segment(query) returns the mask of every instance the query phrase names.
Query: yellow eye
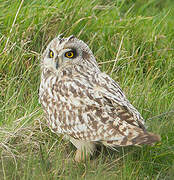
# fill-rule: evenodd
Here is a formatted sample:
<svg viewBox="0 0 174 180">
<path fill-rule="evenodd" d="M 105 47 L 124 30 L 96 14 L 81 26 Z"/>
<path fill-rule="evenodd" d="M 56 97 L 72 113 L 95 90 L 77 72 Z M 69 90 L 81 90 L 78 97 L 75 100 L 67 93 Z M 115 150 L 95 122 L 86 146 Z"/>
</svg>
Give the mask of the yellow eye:
<svg viewBox="0 0 174 180">
<path fill-rule="evenodd" d="M 65 53 L 65 57 L 69 58 L 73 58 L 74 56 L 74 52 L 72 51 L 67 52 Z"/>
<path fill-rule="evenodd" d="M 53 58 L 54 56 L 54 52 L 51 50 L 49 50 L 49 58 Z"/>
</svg>

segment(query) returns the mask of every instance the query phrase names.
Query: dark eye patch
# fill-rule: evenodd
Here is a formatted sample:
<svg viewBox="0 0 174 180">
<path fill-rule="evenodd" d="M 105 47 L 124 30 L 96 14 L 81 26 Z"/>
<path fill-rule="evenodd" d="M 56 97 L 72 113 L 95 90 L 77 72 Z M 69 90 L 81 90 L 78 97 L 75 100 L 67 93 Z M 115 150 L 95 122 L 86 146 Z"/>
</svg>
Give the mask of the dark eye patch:
<svg viewBox="0 0 174 180">
<path fill-rule="evenodd" d="M 66 57 L 70 59 L 76 58 L 77 57 L 77 53 L 75 49 L 71 49 L 71 50 L 66 52 L 65 54 L 65 58 Z"/>
</svg>

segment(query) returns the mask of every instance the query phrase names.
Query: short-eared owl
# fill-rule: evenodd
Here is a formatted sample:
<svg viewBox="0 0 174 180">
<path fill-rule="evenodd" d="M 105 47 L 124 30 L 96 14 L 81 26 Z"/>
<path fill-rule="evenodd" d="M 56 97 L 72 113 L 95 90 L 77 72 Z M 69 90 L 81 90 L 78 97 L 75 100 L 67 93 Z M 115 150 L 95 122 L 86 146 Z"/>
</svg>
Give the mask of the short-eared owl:
<svg viewBox="0 0 174 180">
<path fill-rule="evenodd" d="M 147 132 L 144 125 L 144 120 L 140 114 L 130 103 L 125 96 L 118 84 L 108 75 L 100 71 L 94 56 L 92 52 L 86 44 L 72 35 L 68 38 L 64 38 L 60 36 L 52 40 L 44 52 L 41 61 L 41 79 L 39 99 L 45 112 L 48 124 L 52 131 L 58 134 L 62 134 L 72 142 L 77 149 L 75 160 L 79 161 L 89 154 L 93 154 L 96 143 L 101 143 L 112 148 L 116 146 L 123 146 L 149 144 L 153 144 L 155 142 L 160 140 L 160 136 Z"/>
</svg>

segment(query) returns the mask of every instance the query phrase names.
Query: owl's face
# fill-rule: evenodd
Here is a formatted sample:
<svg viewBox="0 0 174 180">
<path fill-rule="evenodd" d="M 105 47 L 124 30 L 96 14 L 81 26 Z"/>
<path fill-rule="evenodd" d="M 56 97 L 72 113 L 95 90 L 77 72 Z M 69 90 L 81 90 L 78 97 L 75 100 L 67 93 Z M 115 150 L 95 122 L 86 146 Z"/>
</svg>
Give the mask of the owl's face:
<svg viewBox="0 0 174 180">
<path fill-rule="evenodd" d="M 41 63 L 41 66 L 48 69 L 53 72 L 58 72 L 61 67 L 65 67 L 67 65 L 81 64 L 83 65 L 86 63 L 93 65 L 91 66 L 96 66 L 96 62 L 94 57 L 91 51 L 87 45 L 82 41 L 76 38 L 73 35 L 67 38 L 63 38 L 60 36 L 59 36 L 51 41 L 45 51 L 44 51 Z"/>
</svg>

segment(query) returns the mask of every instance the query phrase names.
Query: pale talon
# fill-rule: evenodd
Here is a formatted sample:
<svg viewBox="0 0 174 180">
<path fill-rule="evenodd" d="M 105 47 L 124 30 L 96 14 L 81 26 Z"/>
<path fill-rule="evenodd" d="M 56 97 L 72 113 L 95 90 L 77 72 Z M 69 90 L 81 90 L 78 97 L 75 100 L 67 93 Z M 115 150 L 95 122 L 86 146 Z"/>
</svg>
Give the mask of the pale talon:
<svg viewBox="0 0 174 180">
<path fill-rule="evenodd" d="M 89 154 L 84 152 L 85 151 L 82 151 L 78 149 L 76 152 L 75 159 L 76 162 L 81 162 L 87 160 L 89 156 Z"/>
</svg>

